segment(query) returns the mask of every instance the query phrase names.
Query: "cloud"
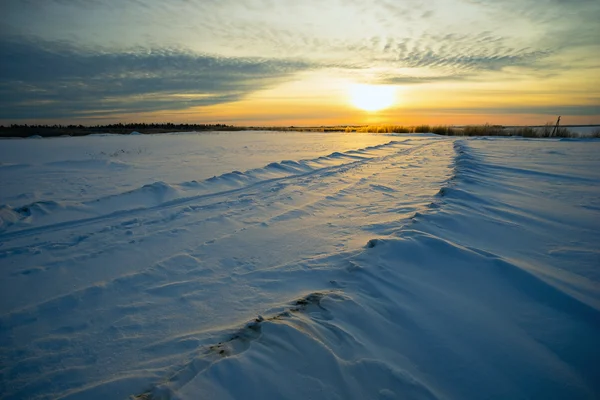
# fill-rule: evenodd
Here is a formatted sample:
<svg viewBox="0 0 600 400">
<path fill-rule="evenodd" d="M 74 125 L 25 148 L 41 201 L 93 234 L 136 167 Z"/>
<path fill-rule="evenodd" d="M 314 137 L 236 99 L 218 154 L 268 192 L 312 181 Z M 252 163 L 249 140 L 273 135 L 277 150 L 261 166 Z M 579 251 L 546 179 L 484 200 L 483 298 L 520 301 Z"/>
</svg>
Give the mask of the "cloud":
<svg viewBox="0 0 600 400">
<path fill-rule="evenodd" d="M 404 75 L 382 74 L 375 82 L 379 84 L 394 85 L 407 85 L 422 84 L 440 82 L 452 82 L 468 80 L 473 78 L 473 75 L 467 74 L 442 76 L 444 75 L 434 76 L 425 76 L 421 77 L 417 76 Z"/>
<path fill-rule="evenodd" d="M 462 114 L 497 115 L 546 115 L 555 117 L 559 115 L 566 116 L 596 116 L 600 115 L 600 103 L 596 105 L 584 104 L 570 104 L 547 106 L 521 106 L 499 107 L 456 108 L 443 108 L 445 107 L 436 108 L 435 113 Z M 423 109 L 422 112 L 427 113 L 432 113 L 431 109 Z"/>
<path fill-rule="evenodd" d="M 600 18 L 600 3 L 596 0 L 497 0 L 492 2 L 484 0 L 461 0 L 465 3 L 475 5 L 488 14 L 486 20 L 493 21 L 509 21 L 519 19 L 525 19 L 531 28 L 542 31 L 541 40 L 547 46 L 559 48 L 572 48 L 582 46 L 600 46 L 598 39 L 600 35 L 600 26 L 598 22 Z"/>
<path fill-rule="evenodd" d="M 360 55 L 363 64 L 356 65 L 365 68 L 378 68 L 383 71 L 375 80 L 380 83 L 393 84 L 417 84 L 434 82 L 475 80 L 488 72 L 504 72 L 509 68 L 514 79 L 516 73 L 527 75 L 533 75 L 543 78 L 552 70 L 558 68 L 549 58 L 556 53 L 551 49 L 536 49 L 511 45 L 506 38 L 497 36 L 489 31 L 471 34 L 450 34 L 439 35 L 425 34 L 413 37 L 387 38 L 377 41 L 365 41 L 362 46 L 352 47 L 353 51 Z"/>
<path fill-rule="evenodd" d="M 565 105 L 545 106 L 531 106 L 509 107 L 501 107 L 493 109 L 486 109 L 486 113 L 501 114 L 536 114 L 556 116 L 558 115 L 579 116 L 596 116 L 600 115 L 600 104 L 592 105 L 578 105 L 569 104 Z"/>
<path fill-rule="evenodd" d="M 107 116 L 115 114 L 169 110 L 179 110 L 200 106 L 207 106 L 237 101 L 256 91 L 272 87 L 286 81 L 299 72 L 333 67 L 356 74 L 368 73 L 373 66 L 384 65 L 389 68 L 372 77 L 373 83 L 408 85 L 447 81 L 461 81 L 475 79 L 483 71 L 499 71 L 506 67 L 519 65 L 530 67 L 548 54 L 542 51 L 510 48 L 499 38 L 487 32 L 476 35 L 461 35 L 449 34 L 441 36 L 424 35 L 414 38 L 392 39 L 367 38 L 364 43 L 350 50 L 360 56 L 355 59 L 333 60 L 329 63 L 296 59 L 283 59 L 248 57 L 226 57 L 194 53 L 184 49 L 170 48 L 137 48 L 124 52 L 116 52 L 103 48 L 81 48 L 68 42 L 48 41 L 33 38 L 9 37 L 0 40 L 0 54 L 3 60 L 0 64 L 0 119 L 39 119 Z M 330 43 L 330 48 L 340 52 L 349 51 L 345 43 Z M 428 75 L 399 72 L 403 69 L 417 73 L 427 69 Z M 322 39 L 318 46 L 327 46 Z"/>
<path fill-rule="evenodd" d="M 526 48 L 514 48 L 506 45 L 504 40 L 493 36 L 487 32 L 478 34 L 461 36 L 449 35 L 441 37 L 423 37 L 421 42 L 414 43 L 412 49 L 408 49 L 403 46 L 396 46 L 396 62 L 404 67 L 417 68 L 439 68 L 462 74 L 466 71 L 497 71 L 509 66 L 531 66 L 540 59 L 550 54 L 550 50 L 533 50 Z"/>
<path fill-rule="evenodd" d="M 250 93 L 276 85 L 298 72 L 314 68 L 312 64 L 305 61 L 256 58 L 232 58 L 198 54 L 179 49 L 136 49 L 129 52 L 115 53 L 100 49 L 82 50 L 67 43 L 17 39 L 0 41 L 0 51 L 3 61 L 0 65 L 0 118 L 39 118 L 99 115 L 117 112 L 127 112 L 181 109 L 202 105 L 210 105 L 239 100 Z"/>
<path fill-rule="evenodd" d="M 113 0 L 4 0 L 0 27 L 0 118 L 63 118 L 143 111 L 178 110 L 196 106 L 219 104 L 239 100 L 254 92 L 289 80 L 299 72 L 331 68 L 348 79 L 399 85 L 526 78 L 549 82 L 553 79 L 592 75 L 600 60 L 593 49 L 599 47 L 600 27 L 600 2 L 596 0 L 432 0 L 426 3 L 418 0 L 333 0 L 329 2 L 280 0 L 181 0 L 174 2 L 154 0 L 131 0 L 116 7 Z"/>
</svg>

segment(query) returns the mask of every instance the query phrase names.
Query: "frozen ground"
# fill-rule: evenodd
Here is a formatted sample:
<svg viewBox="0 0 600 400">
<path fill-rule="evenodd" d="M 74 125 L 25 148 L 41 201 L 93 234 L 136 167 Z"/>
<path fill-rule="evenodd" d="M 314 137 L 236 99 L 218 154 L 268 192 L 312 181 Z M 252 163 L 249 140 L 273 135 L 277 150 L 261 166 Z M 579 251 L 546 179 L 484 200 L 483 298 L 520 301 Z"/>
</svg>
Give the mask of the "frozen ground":
<svg viewBox="0 0 600 400">
<path fill-rule="evenodd" d="M 176 399 L 305 398 L 335 399 L 596 398 L 600 395 L 600 292 L 600 142 L 589 140 L 461 139 L 427 135 L 405 136 L 285 133 L 234 133 L 207 135 L 110 136 L 0 141 L 0 297 L 0 397 L 8 399 L 35 398 L 104 399 L 109 398 Z"/>
<path fill-rule="evenodd" d="M 596 132 L 600 131 L 600 126 L 596 125 L 594 126 L 566 126 L 567 129 L 572 132 L 580 135 L 585 137 L 586 136 L 590 136 Z"/>
<path fill-rule="evenodd" d="M 171 184 L 202 180 L 237 170 L 242 171 L 263 167 L 269 163 L 284 160 L 300 160 L 386 143 L 391 139 L 382 136 L 366 135 L 358 137 L 345 134 L 325 135 L 312 133 L 286 134 L 275 132 L 217 132 L 213 133 L 181 133 L 140 136 L 136 135 L 93 135 L 82 137 L 68 137 L 41 139 L 8 139 L 0 141 L 0 168 L 2 188 L 1 198 L 3 203 L 19 206 L 37 201 L 80 202 L 136 189 L 148 184 L 162 181 Z"/>
</svg>

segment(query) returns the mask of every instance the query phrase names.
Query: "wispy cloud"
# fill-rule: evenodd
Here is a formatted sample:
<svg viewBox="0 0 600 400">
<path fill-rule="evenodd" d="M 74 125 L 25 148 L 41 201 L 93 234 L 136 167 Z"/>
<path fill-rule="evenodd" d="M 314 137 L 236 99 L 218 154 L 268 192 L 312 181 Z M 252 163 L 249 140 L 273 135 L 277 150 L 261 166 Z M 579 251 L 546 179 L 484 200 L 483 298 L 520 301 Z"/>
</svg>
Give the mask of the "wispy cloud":
<svg viewBox="0 0 600 400">
<path fill-rule="evenodd" d="M 310 63 L 303 61 L 278 60 L 259 58 L 232 58 L 203 55 L 172 49 L 139 49 L 125 53 L 113 53 L 100 50 L 82 50 L 68 44 L 42 41 L 2 40 L 0 44 L 0 53 L 4 60 L 0 65 L 0 118 L 40 118 L 76 115 L 83 116 L 92 114 L 179 109 L 201 105 L 209 105 L 238 100 L 248 94 L 280 83 L 294 73 L 312 68 Z"/>
<path fill-rule="evenodd" d="M 495 36 L 490 32 L 485 31 L 480 33 L 460 35 L 453 34 L 441 35 L 423 35 L 416 40 L 411 38 L 399 39 L 389 39 L 383 51 L 384 55 L 382 60 L 392 62 L 401 67 L 443 69 L 463 76 L 465 72 L 482 71 L 496 71 L 508 66 L 532 66 L 540 59 L 552 53 L 551 49 L 533 49 L 526 47 L 519 48 L 510 46 L 504 38 Z"/>
<path fill-rule="evenodd" d="M 475 0 L 461 0 L 465 3 L 476 5 L 484 13 L 485 19 L 496 25 L 507 21 L 522 20 L 527 22 L 532 31 L 538 31 L 539 41 L 547 46 L 561 48 L 573 48 L 581 46 L 600 46 L 598 39 L 600 35 L 600 3 L 596 0 L 499 0 L 495 1 Z"/>
<path fill-rule="evenodd" d="M 586 76 L 600 68 L 600 23 L 600 2 L 596 0 L 433 0 L 426 2 L 415 0 L 334 0 L 326 2 L 315 0 L 296 1 L 290 0 L 134 0 L 118 3 L 113 0 L 3 0 L 0 22 L 0 118 L 37 118 L 108 114 L 114 112 L 176 110 L 201 105 L 212 105 L 239 100 L 255 92 L 295 78 L 299 72 L 334 68 L 355 80 L 402 85 L 434 84 L 438 82 L 460 82 L 492 78 L 498 80 L 523 76 L 544 80 L 585 71 Z"/>
<path fill-rule="evenodd" d="M 583 116 L 583 117 L 600 115 L 600 104 L 596 105 L 583 105 L 561 104 L 563 105 L 545 106 L 527 106 L 527 105 L 516 107 L 472 107 L 452 108 L 440 107 L 435 110 L 439 113 L 458 114 L 477 114 L 488 115 L 492 114 L 501 115 L 545 115 L 554 117 L 558 115 Z M 420 112 L 430 113 L 432 109 L 424 109 Z"/>
</svg>

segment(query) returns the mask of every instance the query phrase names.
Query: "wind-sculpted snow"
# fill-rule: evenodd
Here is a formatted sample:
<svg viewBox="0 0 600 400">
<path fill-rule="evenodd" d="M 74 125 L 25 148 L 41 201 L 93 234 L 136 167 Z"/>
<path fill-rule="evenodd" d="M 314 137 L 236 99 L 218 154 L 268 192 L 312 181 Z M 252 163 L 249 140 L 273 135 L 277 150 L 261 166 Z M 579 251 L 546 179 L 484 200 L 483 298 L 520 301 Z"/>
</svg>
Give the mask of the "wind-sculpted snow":
<svg viewBox="0 0 600 400">
<path fill-rule="evenodd" d="M 265 310 L 276 309 L 311 292 L 331 289 L 299 262 L 357 251 L 373 234 L 398 229 L 418 210 L 424 208 L 449 176 L 453 150 L 450 140 L 415 137 L 346 152 L 303 160 L 290 160 L 243 172 L 236 171 L 202 181 L 183 184 L 158 183 L 84 204 L 102 214 L 81 216 L 59 206 L 27 225 L 12 225 L 1 235 L 0 264 L 2 301 L 0 305 L 0 359 L 3 369 L 0 389 L 9 398 L 119 398 L 142 392 L 186 366 L 205 347 L 218 343 L 225 330 L 233 329 Z M 106 213 L 110 205 L 116 211 Z M 326 271 L 329 265 L 316 268 Z"/>
<path fill-rule="evenodd" d="M 0 313 L 0 389 L 6 398 L 244 399 L 248 398 L 333 399 L 597 398 L 600 394 L 597 339 L 600 335 L 599 253 L 600 179 L 597 156 L 599 143 L 502 139 L 482 140 L 417 137 L 404 141 L 301 160 L 279 162 L 244 172 L 234 171 L 208 180 L 177 185 L 160 183 L 133 191 L 147 200 L 142 208 L 91 218 L 4 232 L 0 253 L 3 300 Z M 186 190 L 216 190 L 188 197 Z"/>
<path fill-rule="evenodd" d="M 175 184 L 180 182 L 201 181 L 233 171 L 245 171 L 262 167 L 274 161 L 312 159 L 335 152 L 345 153 L 349 151 L 384 144 L 395 139 L 389 135 L 369 134 L 359 135 L 340 133 L 280 132 L 214 132 L 149 135 L 123 135 L 101 134 L 82 137 L 65 137 L 36 140 L 6 139 L 0 141 L 0 203 L 20 207 L 38 201 L 52 201 L 77 204 L 127 192 L 160 181 Z"/>
<path fill-rule="evenodd" d="M 128 192 L 90 200 L 80 203 L 61 203 L 53 201 L 38 201 L 18 207 L 11 207 L 7 205 L 0 205 L 0 229 L 12 231 L 78 220 L 94 219 L 100 216 L 156 207 L 178 205 L 187 202 L 195 201 L 202 197 L 227 194 L 237 190 L 245 190 L 251 186 L 259 186 L 312 173 L 335 174 L 348 168 L 353 168 L 375 159 L 385 157 L 404 145 L 399 141 L 391 141 L 385 144 L 352 151 L 346 154 L 337 152 L 313 159 L 295 161 L 291 160 L 270 163 L 264 167 L 250 170 L 244 172 L 234 171 L 200 181 L 192 181 L 174 184 L 159 181 Z M 62 211 L 61 215 L 57 215 L 53 213 Z M 64 164 L 59 161 L 53 164 Z M 89 161 L 83 162 L 87 165 Z"/>
<path fill-rule="evenodd" d="M 600 373 L 595 366 L 600 354 L 596 344 L 600 331 L 600 315 L 597 270 L 600 253 L 593 243 L 598 239 L 597 216 L 558 202 L 548 215 L 539 204 L 544 202 L 537 179 L 543 175 L 554 188 L 585 179 L 587 184 L 600 184 L 600 176 L 589 173 L 587 177 L 554 174 L 491 161 L 513 143 L 496 143 L 501 152 L 482 146 L 488 153 L 475 151 L 467 141 L 455 141 L 454 174 L 427 213 L 416 213 L 411 224 L 386 237 L 369 240 L 363 252 L 333 256 L 304 263 L 336 296 L 335 300 L 320 296 L 312 310 L 274 313 L 257 321 L 261 328 L 241 353 L 228 351 L 238 335 L 200 355 L 188 366 L 138 398 L 193 398 L 198 395 L 235 400 L 251 393 L 258 398 L 510 398 L 595 398 L 600 392 Z M 579 256 L 588 255 L 587 268 L 581 269 L 581 259 L 557 258 L 555 250 L 567 245 L 565 237 L 553 230 L 558 220 L 571 247 L 575 242 Z M 586 214 L 592 224 L 583 224 L 571 212 Z M 597 162 L 587 152 L 587 162 Z M 539 146 L 528 145 L 534 153 Z M 503 168 L 507 175 L 497 173 Z"/>
</svg>

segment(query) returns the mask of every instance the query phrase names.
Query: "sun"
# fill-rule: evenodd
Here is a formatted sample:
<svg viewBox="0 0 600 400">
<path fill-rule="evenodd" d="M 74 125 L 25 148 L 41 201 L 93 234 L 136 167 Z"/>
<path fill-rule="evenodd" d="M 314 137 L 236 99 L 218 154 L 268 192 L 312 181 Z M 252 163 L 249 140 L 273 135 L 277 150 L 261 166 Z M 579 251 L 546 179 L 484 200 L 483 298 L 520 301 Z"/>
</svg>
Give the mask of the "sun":
<svg viewBox="0 0 600 400">
<path fill-rule="evenodd" d="M 396 88 L 392 86 L 384 85 L 354 84 L 349 87 L 349 92 L 351 103 L 356 107 L 363 110 L 371 112 L 378 111 L 389 107 L 395 103 L 396 99 Z"/>
</svg>

